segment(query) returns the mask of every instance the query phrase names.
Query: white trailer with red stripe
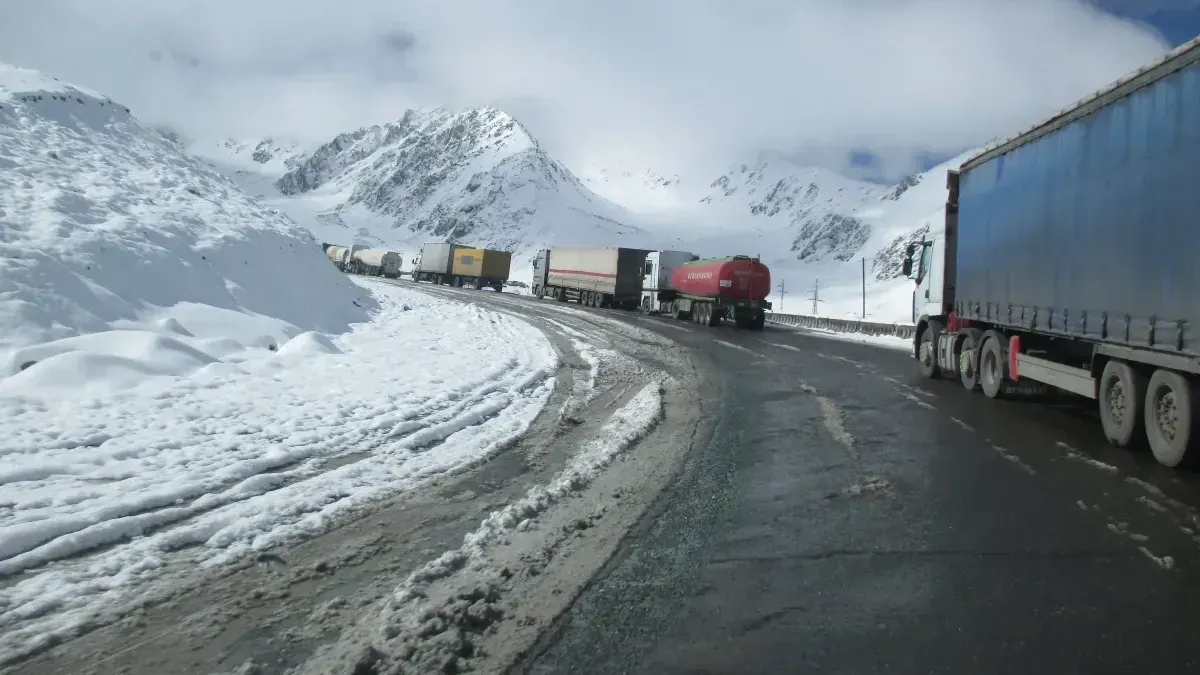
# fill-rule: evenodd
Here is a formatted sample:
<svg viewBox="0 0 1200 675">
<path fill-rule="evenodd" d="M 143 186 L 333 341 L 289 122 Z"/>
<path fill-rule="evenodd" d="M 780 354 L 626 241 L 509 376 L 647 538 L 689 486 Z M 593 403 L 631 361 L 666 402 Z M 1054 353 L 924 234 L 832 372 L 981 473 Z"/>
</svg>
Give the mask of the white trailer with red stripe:
<svg viewBox="0 0 1200 675">
<path fill-rule="evenodd" d="M 532 289 L 533 295 L 540 298 L 551 297 L 565 302 L 571 300 L 587 306 L 635 309 L 640 303 L 643 287 L 645 260 L 650 251 L 620 247 L 554 247 L 539 251 L 534 261 Z"/>
</svg>

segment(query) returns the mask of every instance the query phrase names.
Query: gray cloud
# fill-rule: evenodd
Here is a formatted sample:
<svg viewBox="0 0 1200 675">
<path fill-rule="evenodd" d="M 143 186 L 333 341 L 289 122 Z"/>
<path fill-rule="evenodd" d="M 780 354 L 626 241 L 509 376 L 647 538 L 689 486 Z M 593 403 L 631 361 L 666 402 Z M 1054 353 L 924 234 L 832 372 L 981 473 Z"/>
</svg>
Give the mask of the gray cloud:
<svg viewBox="0 0 1200 675">
<path fill-rule="evenodd" d="M 147 122 L 174 124 L 192 136 L 288 134 L 317 141 L 359 125 L 397 118 L 407 106 L 495 104 L 517 115 L 549 148 L 569 161 L 626 159 L 676 170 L 768 150 L 811 156 L 835 165 L 848 149 L 874 149 L 893 173 L 908 170 L 917 151 L 951 152 L 1025 126 L 1166 50 L 1160 37 L 1144 26 L 1116 19 L 1079 0 L 579 0 L 341 0 L 40 0 L 0 4 L 0 60 L 38 69 L 98 89 L 131 106 Z"/>
</svg>

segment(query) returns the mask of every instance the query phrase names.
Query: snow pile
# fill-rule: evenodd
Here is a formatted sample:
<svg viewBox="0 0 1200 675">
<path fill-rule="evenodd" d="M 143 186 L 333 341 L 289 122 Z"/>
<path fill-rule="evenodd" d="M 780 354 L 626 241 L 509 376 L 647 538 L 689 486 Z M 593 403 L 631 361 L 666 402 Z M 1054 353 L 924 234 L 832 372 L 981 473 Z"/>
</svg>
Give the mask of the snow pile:
<svg viewBox="0 0 1200 675">
<path fill-rule="evenodd" d="M 370 616 L 344 634 L 340 641 L 299 669 L 298 674 L 345 672 L 460 672 L 470 669 L 464 662 L 476 655 L 474 640 L 492 624 L 505 618 L 499 603 L 514 571 L 490 555 L 491 548 L 503 543 L 515 532 L 529 530 L 546 510 L 586 488 L 629 447 L 652 429 L 662 416 L 662 381 L 644 386 L 613 414 L 597 435 L 549 485 L 533 487 L 524 498 L 490 514 L 476 531 L 465 536 L 462 547 L 445 553 L 413 572 L 392 594 L 379 616 Z"/>
<path fill-rule="evenodd" d="M 113 358 L 129 358 L 150 349 L 173 353 L 175 370 L 194 369 L 189 376 L 98 398 L 84 394 L 48 403 L 0 393 L 5 432 L 0 443 L 0 579 L 25 572 L 0 588 L 0 662 L 122 615 L 132 607 L 188 583 L 188 574 L 324 531 L 422 481 L 484 461 L 523 433 L 545 404 L 553 388 L 557 357 L 546 337 L 527 323 L 474 306 L 448 303 L 402 287 L 364 280 L 382 305 L 374 320 L 334 339 L 312 332 L 298 334 L 276 348 L 242 347 L 222 355 L 221 344 L 176 334 L 126 343 Z"/>
<path fill-rule="evenodd" d="M 188 341 L 231 338 L 252 345 L 281 342 L 305 331 L 340 332 L 367 318 L 374 302 L 329 265 L 316 241 L 286 217 L 246 196 L 227 178 L 185 154 L 165 136 L 140 126 L 127 108 L 96 93 L 42 76 L 37 72 L 0 64 L 0 379 L 22 372 L 23 382 L 4 384 L 6 390 L 27 389 L 35 379 L 58 391 L 74 383 L 86 389 L 103 380 L 124 388 L 147 377 L 184 375 L 208 365 L 203 349 Z M 90 336 L 111 329 L 146 332 Z"/>
</svg>

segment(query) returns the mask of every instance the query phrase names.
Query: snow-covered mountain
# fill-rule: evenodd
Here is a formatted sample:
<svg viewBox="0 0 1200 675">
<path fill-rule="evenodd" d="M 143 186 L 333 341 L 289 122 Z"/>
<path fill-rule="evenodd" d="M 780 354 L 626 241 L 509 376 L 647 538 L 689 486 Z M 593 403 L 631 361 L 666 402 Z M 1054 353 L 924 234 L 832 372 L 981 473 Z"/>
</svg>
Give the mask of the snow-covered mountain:
<svg viewBox="0 0 1200 675">
<path fill-rule="evenodd" d="M 286 217 L 247 196 L 225 176 L 180 151 L 174 139 L 141 126 L 126 107 L 102 95 L 27 70 L 0 64 L 0 391 L 20 380 L 54 381 L 81 390 L 91 376 L 111 376 L 131 382 L 153 375 L 182 375 L 236 349 L 277 345 L 304 330 L 339 332 L 364 319 L 374 302 L 331 266 L 312 236 Z M 121 331 L 120 339 L 104 341 L 105 331 Z"/>
<path fill-rule="evenodd" d="M 610 243 L 641 244 L 651 236 L 628 222 L 626 210 L 592 193 L 566 167 L 548 155 L 522 125 L 501 110 L 484 108 L 455 112 L 439 109 L 407 111 L 399 120 L 344 133 L 315 148 L 302 149 L 295 145 L 273 140 L 254 143 L 227 142 L 216 147 L 192 148 L 249 188 L 298 219 L 325 241 L 340 243 L 356 242 L 402 249 L 415 248 L 425 241 L 456 240 L 483 246 L 519 251 L 551 243 Z"/>
</svg>

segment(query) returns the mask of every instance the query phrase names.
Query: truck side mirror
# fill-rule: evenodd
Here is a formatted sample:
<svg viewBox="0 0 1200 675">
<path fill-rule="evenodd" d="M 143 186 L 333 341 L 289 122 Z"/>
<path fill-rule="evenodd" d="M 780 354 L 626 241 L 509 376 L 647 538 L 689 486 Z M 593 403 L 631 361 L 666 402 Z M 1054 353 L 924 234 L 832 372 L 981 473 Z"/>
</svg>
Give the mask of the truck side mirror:
<svg viewBox="0 0 1200 675">
<path fill-rule="evenodd" d="M 905 252 L 905 256 L 902 263 L 902 275 L 911 278 L 913 266 L 913 257 L 915 254 L 917 247 L 915 243 L 909 243 L 906 247 Z"/>
</svg>

